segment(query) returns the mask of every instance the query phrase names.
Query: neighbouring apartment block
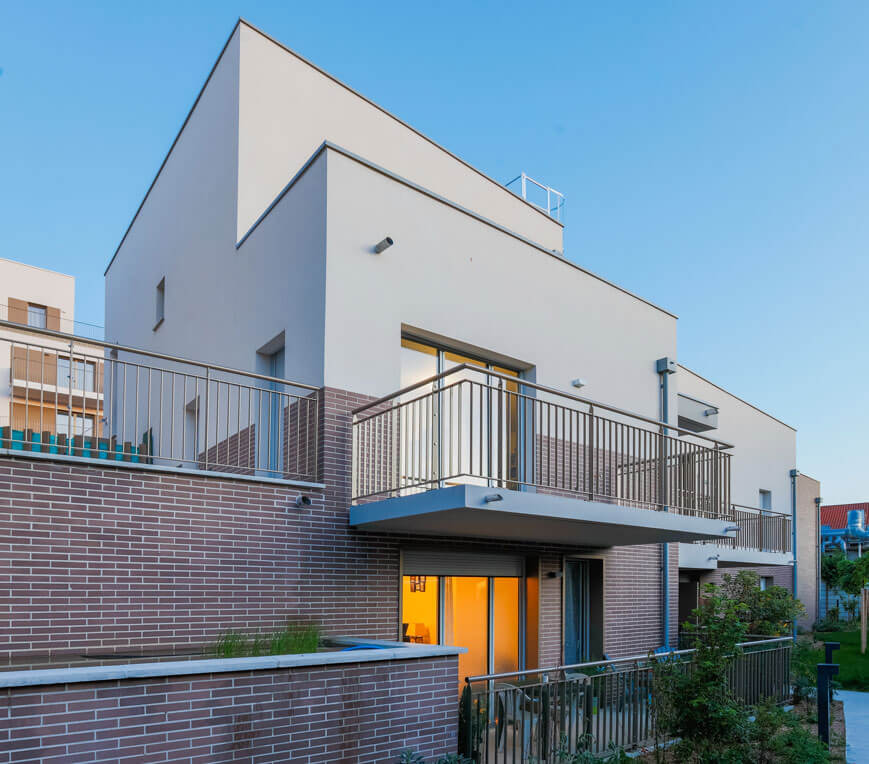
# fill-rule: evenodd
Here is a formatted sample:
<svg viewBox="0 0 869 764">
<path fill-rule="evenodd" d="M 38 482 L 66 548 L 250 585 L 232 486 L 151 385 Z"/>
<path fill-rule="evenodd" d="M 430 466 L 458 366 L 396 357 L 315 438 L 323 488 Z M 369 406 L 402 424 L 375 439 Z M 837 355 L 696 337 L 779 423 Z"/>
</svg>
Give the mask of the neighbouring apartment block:
<svg viewBox="0 0 869 764">
<path fill-rule="evenodd" d="M 0 319 L 8 322 L 0 332 L 0 428 L 7 427 L 22 435 L 14 441 L 20 447 L 28 431 L 32 435 L 25 440 L 42 440 L 56 449 L 71 448 L 74 437 L 99 436 L 101 430 L 103 391 L 103 348 L 81 341 L 76 342 L 30 331 L 34 329 L 72 334 L 77 327 L 74 318 L 74 278 L 67 275 L 0 258 Z M 9 324 L 21 326 L 20 331 Z"/>
<path fill-rule="evenodd" d="M 519 194 L 502 186 L 369 100 L 245 22 L 238 22 L 106 271 L 106 343 L 98 344 L 95 390 L 103 413 L 71 452 L 53 452 L 27 432 L 17 452 L 8 446 L 25 425 L 15 420 L 6 431 L 0 469 L 10 493 L 8 523 L 14 528 L 54 526 L 47 555 L 12 574 L 13 600 L 2 650 L 10 657 L 52 651 L 161 649 L 207 644 L 228 630 L 270 630 L 291 619 L 317 622 L 330 634 L 429 649 L 456 645 L 466 651 L 432 658 L 440 671 L 456 667 L 455 690 L 469 677 L 633 655 L 678 645 L 680 625 L 698 604 L 702 584 L 741 569 L 756 570 L 765 583 L 795 588 L 795 551 L 813 531 L 816 489 L 796 474 L 796 430 L 677 362 L 677 316 L 564 258 L 561 194 L 523 176 Z M 13 540 L 13 553 L 27 556 L 35 541 L 24 532 Z M 451 746 L 433 732 L 421 750 L 429 756 Z M 380 749 L 363 760 L 390 761 Z"/>
</svg>

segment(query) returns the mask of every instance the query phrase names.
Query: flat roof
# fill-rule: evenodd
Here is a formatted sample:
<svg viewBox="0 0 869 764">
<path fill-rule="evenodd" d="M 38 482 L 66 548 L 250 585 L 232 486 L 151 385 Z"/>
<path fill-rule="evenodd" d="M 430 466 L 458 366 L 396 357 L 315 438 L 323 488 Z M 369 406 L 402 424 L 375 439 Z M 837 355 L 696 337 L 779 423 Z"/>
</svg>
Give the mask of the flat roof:
<svg viewBox="0 0 869 764">
<path fill-rule="evenodd" d="M 16 266 L 24 267 L 33 269 L 70 279 L 75 279 L 75 276 L 58 271 L 57 271 L 32 264 L 7 258 L 0 258 L 0 262 L 4 262 L 12 264 Z"/>
</svg>

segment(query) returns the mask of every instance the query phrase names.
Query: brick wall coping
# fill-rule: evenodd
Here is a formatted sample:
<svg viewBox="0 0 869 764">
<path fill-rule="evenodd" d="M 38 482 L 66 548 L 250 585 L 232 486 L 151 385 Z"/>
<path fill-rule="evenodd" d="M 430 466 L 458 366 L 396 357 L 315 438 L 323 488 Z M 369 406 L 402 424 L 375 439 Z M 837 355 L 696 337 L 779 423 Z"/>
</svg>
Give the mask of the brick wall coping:
<svg viewBox="0 0 869 764">
<path fill-rule="evenodd" d="M 303 488 L 313 490 L 324 490 L 326 485 L 322 483 L 216 471 L 187 469 L 165 465 L 157 465 L 129 462 L 123 462 L 107 459 L 95 459 L 87 457 L 59 454 L 52 454 L 5 448 L 0 448 L 0 456 L 60 462 L 68 462 L 90 466 L 105 467 L 162 472 L 189 477 L 198 477 L 228 479 L 260 483 L 264 483 Z"/>
<path fill-rule="evenodd" d="M 328 638 L 335 643 L 348 645 L 378 645 L 377 648 L 303 654 L 219 659 L 209 659 L 51 669 L 10 671 L 0 672 L 0 688 L 66 684 L 156 677 L 181 676 L 316 666 L 323 666 L 396 660 L 409 660 L 433 657 L 452 656 L 467 652 L 467 648 L 435 645 L 415 645 L 398 642 L 344 638 Z"/>
</svg>

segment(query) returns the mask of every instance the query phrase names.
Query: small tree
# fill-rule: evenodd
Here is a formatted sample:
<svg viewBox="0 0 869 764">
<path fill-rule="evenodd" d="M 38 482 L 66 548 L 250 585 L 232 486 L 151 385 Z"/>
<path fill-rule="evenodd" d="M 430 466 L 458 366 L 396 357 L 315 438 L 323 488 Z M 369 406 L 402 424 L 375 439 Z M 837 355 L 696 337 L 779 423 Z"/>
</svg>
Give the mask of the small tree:
<svg viewBox="0 0 869 764">
<path fill-rule="evenodd" d="M 825 585 L 825 612 L 829 613 L 829 595 L 830 591 L 840 589 L 846 578 L 849 578 L 852 572 L 853 564 L 842 551 L 837 550 L 832 553 L 824 555 L 821 560 L 821 579 Z"/>
<path fill-rule="evenodd" d="M 847 594 L 853 597 L 859 596 L 869 577 L 869 555 L 861 557 L 854 561 L 848 561 L 847 565 L 843 567 L 843 573 L 838 587 Z"/>
<path fill-rule="evenodd" d="M 693 612 L 699 637 L 690 663 L 675 662 L 665 657 L 654 660 L 655 692 L 659 697 L 655 704 L 656 727 L 671 737 L 679 739 L 674 749 L 678 759 L 703 762 L 740 761 L 747 742 L 748 711 L 734 696 L 729 687 L 727 676 L 729 663 L 741 652 L 737 646 L 745 638 L 747 622 L 745 604 L 723 595 L 716 585 L 708 584 L 704 587 L 704 600 Z"/>
</svg>

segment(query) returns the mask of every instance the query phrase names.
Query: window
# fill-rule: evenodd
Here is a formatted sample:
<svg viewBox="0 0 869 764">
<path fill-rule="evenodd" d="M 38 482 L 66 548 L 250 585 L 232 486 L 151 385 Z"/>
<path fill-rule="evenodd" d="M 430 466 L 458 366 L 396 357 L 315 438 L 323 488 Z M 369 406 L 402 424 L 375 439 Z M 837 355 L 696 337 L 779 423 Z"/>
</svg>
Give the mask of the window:
<svg viewBox="0 0 869 764">
<path fill-rule="evenodd" d="M 759 492 L 759 508 L 765 510 L 772 510 L 771 494 L 770 490 L 761 489 Z"/>
<path fill-rule="evenodd" d="M 155 330 L 160 326 L 164 319 L 165 297 L 165 277 L 163 277 L 158 284 L 156 288 L 155 324 L 153 329 Z"/>
<path fill-rule="evenodd" d="M 67 412 L 58 412 L 56 423 L 56 432 L 60 435 L 65 435 L 69 438 L 82 435 L 90 437 L 94 435 L 94 417 L 90 415 L 72 414 L 72 416 Z"/>
<path fill-rule="evenodd" d="M 59 356 L 57 360 L 57 375 L 59 388 L 68 387 L 76 391 L 95 392 L 95 362 L 80 360 L 74 360 L 71 367 L 69 357 Z"/>
<path fill-rule="evenodd" d="M 774 585 L 774 580 L 772 576 L 762 576 L 759 580 L 759 586 L 762 592 L 766 590 Z"/>
<path fill-rule="evenodd" d="M 28 304 L 27 311 L 27 324 L 32 327 L 45 329 L 47 326 L 47 311 L 46 307 L 32 304 Z"/>
</svg>

